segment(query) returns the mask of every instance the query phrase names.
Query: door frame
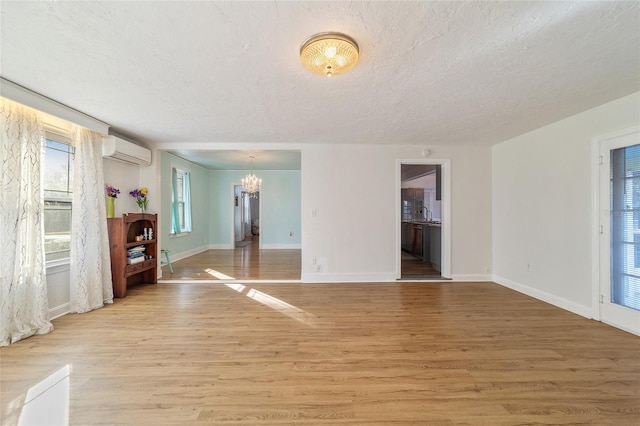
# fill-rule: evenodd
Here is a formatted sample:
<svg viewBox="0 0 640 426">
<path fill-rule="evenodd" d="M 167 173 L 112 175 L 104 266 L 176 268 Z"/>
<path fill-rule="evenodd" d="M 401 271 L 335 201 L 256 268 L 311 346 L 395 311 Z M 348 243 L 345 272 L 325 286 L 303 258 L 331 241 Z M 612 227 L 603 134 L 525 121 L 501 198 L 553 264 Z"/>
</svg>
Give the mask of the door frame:
<svg viewBox="0 0 640 426">
<path fill-rule="evenodd" d="M 594 137 L 592 141 L 592 186 L 594 193 L 592 205 L 592 318 L 612 326 L 640 336 L 640 324 L 635 329 L 603 316 L 604 294 L 602 286 L 606 282 L 610 287 L 610 280 L 603 279 L 610 274 L 610 270 L 604 270 L 603 264 L 608 264 L 608 259 L 603 259 L 603 245 L 610 245 L 610 221 L 603 219 L 609 217 L 609 208 L 603 209 L 601 204 L 609 194 L 603 194 L 601 180 L 608 175 L 610 164 L 606 164 L 601 155 L 601 150 L 614 148 L 614 140 L 637 134 L 640 135 L 640 126 L 635 126 L 615 132 Z"/>
<path fill-rule="evenodd" d="M 238 182 L 231 182 L 231 201 L 230 240 L 230 246 L 233 250 L 235 247 L 235 190 L 236 186 L 242 187 L 242 183 Z M 262 223 L 264 199 L 263 194 L 263 190 L 264 184 L 262 184 L 259 191 L 259 195 L 260 199 L 258 208 L 259 214 L 258 224 L 260 230 L 260 234 L 262 234 Z M 263 242 L 263 238 L 259 238 L 258 248 L 262 249 Z"/>
<path fill-rule="evenodd" d="M 401 278 L 401 209 L 401 171 L 402 165 L 441 165 L 441 228 L 442 232 L 441 249 L 441 281 L 448 281 L 452 279 L 451 270 L 451 230 L 452 226 L 451 221 L 451 159 L 443 158 L 427 158 L 423 159 L 396 159 L 396 201 L 395 205 L 396 217 L 396 236 L 395 240 L 396 262 L 396 280 Z M 429 279 L 430 283 L 440 281 L 437 279 Z"/>
</svg>

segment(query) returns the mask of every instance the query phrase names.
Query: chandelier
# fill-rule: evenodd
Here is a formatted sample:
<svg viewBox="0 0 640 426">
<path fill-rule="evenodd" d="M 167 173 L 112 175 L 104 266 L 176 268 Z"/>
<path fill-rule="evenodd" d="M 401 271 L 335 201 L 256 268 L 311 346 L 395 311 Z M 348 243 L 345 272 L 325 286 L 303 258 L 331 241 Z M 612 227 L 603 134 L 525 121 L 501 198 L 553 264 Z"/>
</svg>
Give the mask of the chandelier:
<svg viewBox="0 0 640 426">
<path fill-rule="evenodd" d="M 335 32 L 326 32 L 313 35 L 302 44 L 300 51 L 300 58 L 303 65 L 312 72 L 329 77 L 333 75 L 342 73 L 350 69 L 357 63 L 359 55 L 359 48 L 355 41 L 347 35 Z"/>
<path fill-rule="evenodd" d="M 251 164 L 250 173 L 245 176 L 241 181 L 243 186 L 249 194 L 254 195 L 258 191 L 259 191 L 262 183 L 262 179 L 258 178 L 253 172 L 252 163 L 255 156 L 249 156 Z"/>
</svg>

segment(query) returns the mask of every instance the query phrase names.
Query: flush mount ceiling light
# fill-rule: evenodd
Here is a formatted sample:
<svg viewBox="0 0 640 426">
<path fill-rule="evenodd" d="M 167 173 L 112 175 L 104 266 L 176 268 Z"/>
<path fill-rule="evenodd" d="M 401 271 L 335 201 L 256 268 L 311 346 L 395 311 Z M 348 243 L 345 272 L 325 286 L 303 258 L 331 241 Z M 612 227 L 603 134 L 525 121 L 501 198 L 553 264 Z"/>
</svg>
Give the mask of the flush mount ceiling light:
<svg viewBox="0 0 640 426">
<path fill-rule="evenodd" d="M 314 35 L 307 39 L 302 45 L 300 51 L 300 58 L 303 65 L 312 72 L 329 77 L 342 73 L 350 69 L 357 63 L 359 55 L 359 49 L 357 43 L 350 37 L 342 33 L 330 32 L 325 32 Z"/>
<path fill-rule="evenodd" d="M 250 172 L 247 176 L 240 181 L 242 185 L 247 191 L 247 192 L 253 196 L 258 191 L 259 191 L 262 183 L 262 179 L 258 178 L 253 172 L 252 167 L 252 163 L 255 156 L 249 156 L 251 165 Z"/>
</svg>

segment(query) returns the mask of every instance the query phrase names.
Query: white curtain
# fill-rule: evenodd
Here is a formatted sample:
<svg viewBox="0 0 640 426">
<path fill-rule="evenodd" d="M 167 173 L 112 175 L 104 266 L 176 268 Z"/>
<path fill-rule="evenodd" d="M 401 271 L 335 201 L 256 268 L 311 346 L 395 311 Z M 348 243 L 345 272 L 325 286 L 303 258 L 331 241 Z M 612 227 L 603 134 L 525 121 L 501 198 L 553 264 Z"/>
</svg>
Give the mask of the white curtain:
<svg viewBox="0 0 640 426">
<path fill-rule="evenodd" d="M 106 212 L 103 166 L 101 151 L 101 137 L 98 133 L 82 128 L 76 128 L 73 137 L 75 149 L 74 170 L 70 277 L 70 311 L 80 313 L 87 312 L 113 302 L 113 294 Z"/>
<path fill-rule="evenodd" d="M 0 158 L 1 164 L 0 213 L 0 346 L 5 346 L 35 334 L 46 334 L 54 329 L 49 319 L 47 294 L 46 271 L 44 253 L 44 241 L 43 204 L 41 170 L 44 134 L 42 119 L 39 113 L 7 99 L 0 98 Z"/>
</svg>

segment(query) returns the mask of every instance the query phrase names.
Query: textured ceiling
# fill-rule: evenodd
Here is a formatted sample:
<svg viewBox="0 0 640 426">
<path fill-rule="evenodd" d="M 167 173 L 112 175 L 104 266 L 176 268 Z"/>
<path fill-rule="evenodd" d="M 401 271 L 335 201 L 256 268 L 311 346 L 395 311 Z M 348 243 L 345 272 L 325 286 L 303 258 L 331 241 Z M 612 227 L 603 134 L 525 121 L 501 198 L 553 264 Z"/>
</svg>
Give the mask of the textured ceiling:
<svg viewBox="0 0 640 426">
<path fill-rule="evenodd" d="M 173 154 L 193 162 L 210 170 L 249 170 L 251 167 L 255 170 L 301 170 L 301 151 L 267 150 L 187 150 L 177 149 L 169 151 Z M 252 164 L 250 156 L 255 157 Z"/>
<path fill-rule="evenodd" d="M 153 1 L 21 2 L 1 1 L 1 76 L 108 123 L 118 132 L 148 144 L 194 142 L 251 143 L 354 143 L 444 145 L 489 145 L 640 90 L 640 2 L 553 2 L 273 2 Z M 350 34 L 360 45 L 360 62 L 350 72 L 329 79 L 309 73 L 298 61 L 299 46 L 309 35 L 327 30 Z"/>
</svg>

